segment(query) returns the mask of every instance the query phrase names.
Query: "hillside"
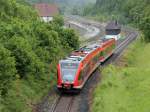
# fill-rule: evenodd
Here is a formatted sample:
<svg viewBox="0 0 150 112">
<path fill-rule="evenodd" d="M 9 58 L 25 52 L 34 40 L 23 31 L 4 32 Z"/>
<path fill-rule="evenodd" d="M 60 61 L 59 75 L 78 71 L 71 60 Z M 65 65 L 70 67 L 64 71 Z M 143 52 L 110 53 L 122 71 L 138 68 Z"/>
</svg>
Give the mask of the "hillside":
<svg viewBox="0 0 150 112">
<path fill-rule="evenodd" d="M 100 112 L 98 111 L 105 112 L 149 112 L 150 108 L 150 95 L 149 97 L 150 91 L 149 87 L 150 83 L 150 62 L 149 58 L 150 56 L 150 52 L 148 52 L 150 48 L 150 44 L 143 43 L 142 44 L 140 40 L 137 40 L 134 44 L 129 47 L 124 53 L 124 54 L 116 65 L 109 65 L 111 66 L 105 68 L 102 74 L 102 80 L 96 88 L 93 95 L 93 100 L 92 111 L 95 112 Z"/>
<path fill-rule="evenodd" d="M 25 0 L 29 3 L 32 4 L 44 2 L 47 3 L 54 3 L 58 5 L 60 9 L 61 14 L 70 14 L 74 13 L 74 8 L 76 13 L 77 12 L 79 15 L 82 11 L 84 9 L 82 8 L 89 4 L 94 3 L 97 1 L 95 0 Z"/>
<path fill-rule="evenodd" d="M 93 3 L 97 0 L 26 0 L 27 2 L 32 3 L 38 3 L 42 2 L 51 3 L 55 3 L 64 4 L 77 5 L 85 5 L 87 3 Z"/>
<path fill-rule="evenodd" d="M 138 29 L 142 36 L 132 45 L 128 48 L 117 64 L 106 67 L 102 72 L 102 79 L 101 81 L 96 88 L 93 94 L 93 99 L 91 111 L 95 112 L 149 112 L 150 108 L 149 109 L 150 101 L 150 96 L 149 98 L 150 91 L 149 87 L 150 83 L 150 68 L 149 70 L 150 64 L 149 58 L 150 56 L 149 50 L 150 48 L 150 1 L 148 0 L 128 0 L 124 1 L 120 0 L 97 0 L 95 5 L 91 6 L 85 7 L 83 14 L 88 17 L 101 21 L 117 20 L 121 23 L 127 25 L 129 25 Z"/>
<path fill-rule="evenodd" d="M 35 105 L 44 95 L 48 93 L 49 89 L 55 84 L 56 74 L 56 65 L 59 59 L 65 56 L 69 52 L 74 49 L 77 49 L 79 46 L 78 36 L 76 36 L 74 31 L 70 29 L 65 29 L 62 27 L 63 23 L 62 17 L 54 17 L 54 21 L 50 23 L 44 23 L 38 18 L 36 13 L 33 8 L 29 6 L 26 2 L 18 0 L 0 0 L 1 7 L 0 8 L 0 68 L 0 112 L 31 112 Z"/>
</svg>

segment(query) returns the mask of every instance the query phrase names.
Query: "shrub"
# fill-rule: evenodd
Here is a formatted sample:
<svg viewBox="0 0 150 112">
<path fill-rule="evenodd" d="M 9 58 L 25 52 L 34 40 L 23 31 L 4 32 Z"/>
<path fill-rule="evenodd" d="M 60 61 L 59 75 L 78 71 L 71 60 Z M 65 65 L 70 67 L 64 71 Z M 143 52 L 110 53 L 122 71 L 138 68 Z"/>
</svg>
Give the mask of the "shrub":
<svg viewBox="0 0 150 112">
<path fill-rule="evenodd" d="M 32 48 L 28 41 L 25 39 L 21 37 L 14 37 L 10 39 L 7 44 L 7 48 L 10 50 L 11 50 L 13 56 L 15 57 L 16 61 L 16 68 L 18 73 L 21 77 L 22 78 L 27 76 L 28 75 L 33 75 L 37 78 L 41 76 L 44 72 L 44 66 L 42 62 L 40 62 L 40 61 L 36 55 L 32 50 Z"/>
<path fill-rule="evenodd" d="M 12 82 L 15 78 L 16 72 L 16 67 L 15 69 L 16 64 L 15 62 L 15 58 L 11 56 L 11 53 L 8 49 L 4 48 L 0 43 L 0 97 L 7 94 L 8 90 L 9 89 L 10 89 Z"/>
</svg>

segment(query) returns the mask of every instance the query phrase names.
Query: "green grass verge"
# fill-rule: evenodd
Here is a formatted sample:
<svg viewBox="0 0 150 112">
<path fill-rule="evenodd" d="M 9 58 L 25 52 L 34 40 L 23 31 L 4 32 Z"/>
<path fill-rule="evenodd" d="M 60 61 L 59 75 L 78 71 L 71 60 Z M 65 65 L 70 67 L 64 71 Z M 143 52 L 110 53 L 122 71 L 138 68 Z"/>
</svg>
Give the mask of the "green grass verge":
<svg viewBox="0 0 150 112">
<path fill-rule="evenodd" d="M 93 94 L 93 98 L 92 111 L 95 112 L 150 112 L 150 58 L 149 60 L 150 54 L 149 50 L 150 48 L 150 44 L 145 44 L 138 40 L 134 44 L 130 46 L 123 57 L 126 64 L 126 66 L 121 66 L 123 67 L 112 65 L 103 70 L 102 80 L 98 85 Z"/>
</svg>

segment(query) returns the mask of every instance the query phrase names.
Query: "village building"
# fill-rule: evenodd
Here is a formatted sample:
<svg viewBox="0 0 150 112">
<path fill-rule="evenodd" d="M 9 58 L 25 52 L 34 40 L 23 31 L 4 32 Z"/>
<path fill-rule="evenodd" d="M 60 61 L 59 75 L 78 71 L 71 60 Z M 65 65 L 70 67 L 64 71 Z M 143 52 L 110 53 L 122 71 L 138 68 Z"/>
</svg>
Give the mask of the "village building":
<svg viewBox="0 0 150 112">
<path fill-rule="evenodd" d="M 48 22 L 53 20 L 53 17 L 59 14 L 59 10 L 57 6 L 58 5 L 53 4 L 41 3 L 37 3 L 39 4 L 35 4 L 34 7 L 37 11 L 39 16 L 40 16 L 40 17 L 44 22 Z"/>
</svg>

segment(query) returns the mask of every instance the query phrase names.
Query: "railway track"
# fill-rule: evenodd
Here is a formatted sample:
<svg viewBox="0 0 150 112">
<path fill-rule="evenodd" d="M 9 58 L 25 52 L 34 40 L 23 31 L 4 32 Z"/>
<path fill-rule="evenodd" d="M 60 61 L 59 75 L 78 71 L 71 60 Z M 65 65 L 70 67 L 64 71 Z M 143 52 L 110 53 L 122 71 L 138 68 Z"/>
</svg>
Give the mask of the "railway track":
<svg viewBox="0 0 150 112">
<path fill-rule="evenodd" d="M 56 100 L 52 108 L 49 112 L 71 112 L 71 109 L 75 96 L 74 96 L 60 95 Z"/>
</svg>

